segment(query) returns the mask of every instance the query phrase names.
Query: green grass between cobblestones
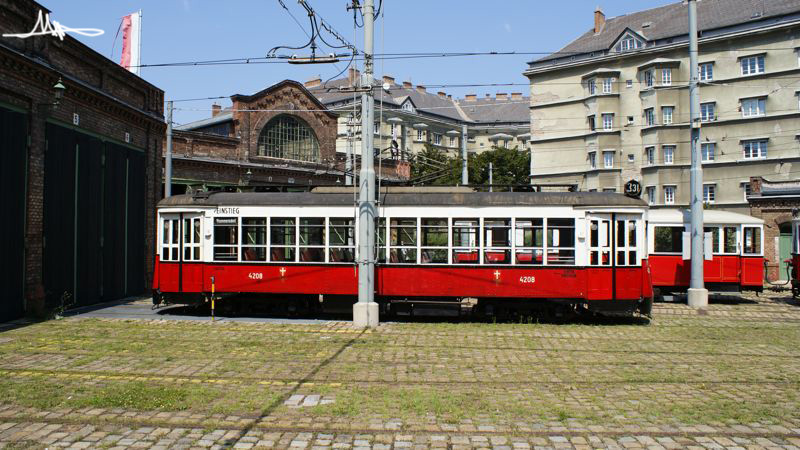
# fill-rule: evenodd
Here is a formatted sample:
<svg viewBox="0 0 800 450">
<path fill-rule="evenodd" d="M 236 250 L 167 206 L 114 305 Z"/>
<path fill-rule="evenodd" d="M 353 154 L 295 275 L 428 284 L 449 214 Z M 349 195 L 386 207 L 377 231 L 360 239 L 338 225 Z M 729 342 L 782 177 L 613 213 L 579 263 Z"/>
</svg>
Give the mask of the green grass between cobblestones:
<svg viewBox="0 0 800 450">
<path fill-rule="evenodd" d="M 0 398 L 0 403 L 46 410 L 61 408 L 99 408 L 132 411 L 186 411 L 208 415 L 220 413 L 251 417 L 270 414 L 286 418 L 408 420 L 455 422 L 476 418 L 491 421 L 561 421 L 573 419 L 600 424 L 636 422 L 663 423 L 777 423 L 800 420 L 800 321 L 772 321 L 744 316 L 738 317 L 658 317 L 652 325 L 420 324 L 394 324 L 365 335 L 343 326 L 79 320 L 50 321 L 0 334 Z M 321 394 L 334 403 L 293 409 L 281 404 L 290 394 Z"/>
</svg>

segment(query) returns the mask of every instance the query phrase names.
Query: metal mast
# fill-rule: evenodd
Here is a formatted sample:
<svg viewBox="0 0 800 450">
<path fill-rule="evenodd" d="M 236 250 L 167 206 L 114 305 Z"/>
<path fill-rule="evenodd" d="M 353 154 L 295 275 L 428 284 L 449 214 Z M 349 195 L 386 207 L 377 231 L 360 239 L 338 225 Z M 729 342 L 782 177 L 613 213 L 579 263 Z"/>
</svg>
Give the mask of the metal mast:
<svg viewBox="0 0 800 450">
<path fill-rule="evenodd" d="M 374 301 L 375 230 L 377 213 L 375 203 L 375 180 L 373 146 L 374 123 L 373 65 L 374 4 L 374 0 L 364 0 L 362 12 L 364 24 L 364 72 L 361 79 L 362 96 L 361 107 L 362 124 L 361 131 L 361 168 L 359 180 L 359 196 L 358 209 L 359 213 L 358 230 L 359 245 L 358 264 L 358 301 L 353 308 L 353 325 L 357 327 L 375 327 L 379 324 L 378 305 Z"/>
<path fill-rule="evenodd" d="M 690 99 L 691 149 L 690 191 L 691 223 L 690 231 L 691 239 L 691 270 L 690 287 L 688 291 L 688 305 L 695 308 L 705 308 L 708 303 L 708 292 L 704 286 L 704 238 L 703 215 L 703 177 L 701 164 L 700 143 L 700 108 L 698 78 L 698 47 L 697 0 L 688 0 L 690 73 L 689 94 Z"/>
<path fill-rule="evenodd" d="M 166 143 L 165 168 L 165 187 L 164 185 L 165 198 L 171 196 L 172 172 L 172 143 L 173 131 L 172 127 L 173 105 L 173 101 L 167 101 L 167 120 Z"/>
<path fill-rule="evenodd" d="M 467 146 L 468 138 L 467 125 L 463 123 L 462 127 L 461 148 L 462 168 L 462 172 L 461 183 L 465 186 L 469 184 L 468 175 L 468 163 Z"/>
</svg>

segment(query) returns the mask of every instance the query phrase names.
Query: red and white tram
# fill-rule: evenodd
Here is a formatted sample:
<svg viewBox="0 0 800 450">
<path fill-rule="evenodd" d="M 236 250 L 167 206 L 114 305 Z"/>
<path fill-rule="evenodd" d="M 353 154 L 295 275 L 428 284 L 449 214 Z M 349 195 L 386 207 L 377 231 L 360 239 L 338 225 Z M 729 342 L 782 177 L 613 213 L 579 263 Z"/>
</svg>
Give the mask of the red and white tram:
<svg viewBox="0 0 800 450">
<path fill-rule="evenodd" d="M 651 312 L 652 290 L 645 243 L 645 203 L 619 194 L 591 193 L 474 192 L 460 188 L 384 188 L 380 194 L 376 274 L 376 302 L 404 299 L 447 299 L 478 298 L 478 305 L 554 302 L 599 312 Z M 357 223 L 353 190 L 329 188 L 306 193 L 210 193 L 199 196 L 176 196 L 161 201 L 158 206 L 158 243 L 154 281 L 154 301 L 182 303 L 207 299 L 214 281 L 216 292 L 291 295 L 357 296 Z"/>
<path fill-rule="evenodd" d="M 763 220 L 746 215 L 723 211 L 707 210 L 703 212 L 705 237 L 711 237 L 706 243 L 706 259 L 704 263 L 704 282 L 708 290 L 720 292 L 762 291 L 763 287 L 764 261 L 763 250 Z M 654 289 L 662 294 L 669 293 L 685 293 L 689 286 L 691 267 L 688 233 L 690 225 L 689 211 L 674 209 L 656 209 L 648 211 L 648 251 Z M 711 257 L 707 259 L 709 252 Z"/>
</svg>

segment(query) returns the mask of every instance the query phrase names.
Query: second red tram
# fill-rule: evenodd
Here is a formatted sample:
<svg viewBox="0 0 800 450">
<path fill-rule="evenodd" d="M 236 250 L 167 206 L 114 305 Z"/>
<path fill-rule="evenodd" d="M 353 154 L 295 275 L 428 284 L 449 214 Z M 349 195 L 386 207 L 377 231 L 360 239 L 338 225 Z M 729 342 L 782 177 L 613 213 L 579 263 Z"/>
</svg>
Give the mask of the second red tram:
<svg viewBox="0 0 800 450">
<path fill-rule="evenodd" d="M 380 193 L 375 285 L 378 303 L 401 299 L 478 299 L 478 304 L 548 302 L 605 313 L 651 312 L 652 290 L 645 240 L 646 205 L 642 201 L 611 193 L 540 193 L 526 192 L 484 193 L 448 188 L 384 188 Z M 207 299 L 214 283 L 215 292 L 287 295 L 357 296 L 357 217 L 352 190 L 330 189 L 301 193 L 210 193 L 172 197 L 159 202 L 156 266 L 153 287 L 156 301 L 183 303 Z"/>
<path fill-rule="evenodd" d="M 764 262 L 763 247 L 763 220 L 742 214 L 707 209 L 703 214 L 705 235 L 711 239 L 706 243 L 707 251 L 712 257 L 704 261 L 704 281 L 708 291 L 724 292 L 763 291 Z M 690 219 L 688 210 L 670 209 L 655 209 L 648 212 L 648 250 L 654 288 L 661 294 L 685 293 L 689 286 L 691 266 L 688 237 Z"/>
</svg>

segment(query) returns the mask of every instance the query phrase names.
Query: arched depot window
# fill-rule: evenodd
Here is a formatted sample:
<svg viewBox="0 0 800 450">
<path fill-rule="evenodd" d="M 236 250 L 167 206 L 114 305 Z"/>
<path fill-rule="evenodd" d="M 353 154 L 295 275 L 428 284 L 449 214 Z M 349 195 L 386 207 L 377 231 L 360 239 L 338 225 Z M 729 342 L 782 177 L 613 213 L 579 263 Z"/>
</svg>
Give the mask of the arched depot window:
<svg viewBox="0 0 800 450">
<path fill-rule="evenodd" d="M 302 120 L 289 115 L 281 115 L 270 120 L 262 130 L 258 140 L 258 155 L 277 158 L 314 162 L 319 162 L 320 156 L 319 143 L 311 128 Z"/>
</svg>

